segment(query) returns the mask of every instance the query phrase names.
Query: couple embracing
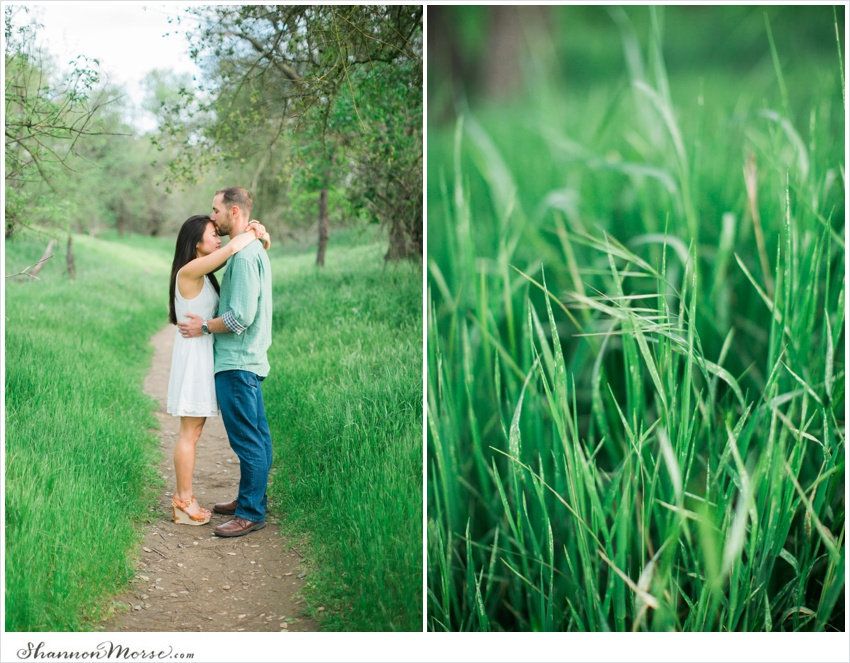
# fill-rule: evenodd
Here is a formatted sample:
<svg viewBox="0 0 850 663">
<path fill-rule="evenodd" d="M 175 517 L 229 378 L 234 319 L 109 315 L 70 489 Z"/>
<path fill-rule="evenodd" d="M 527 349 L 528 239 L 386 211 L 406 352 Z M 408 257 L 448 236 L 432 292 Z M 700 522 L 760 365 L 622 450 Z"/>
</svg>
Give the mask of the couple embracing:
<svg viewBox="0 0 850 663">
<path fill-rule="evenodd" d="M 211 215 L 196 215 L 186 220 L 178 235 L 170 282 L 169 320 L 177 326 L 168 391 L 167 412 L 180 418 L 180 429 L 174 452 L 176 489 L 171 503 L 174 523 L 203 526 L 212 518 L 209 510 L 202 508 L 194 497 L 192 485 L 196 446 L 207 417 L 221 414 L 231 447 L 240 460 L 240 482 L 236 500 L 214 504 L 213 511 L 235 517 L 214 529 L 216 535 L 226 537 L 241 536 L 265 527 L 266 492 L 272 459 L 272 444 L 260 386 L 270 370 L 266 352 L 271 343 L 272 309 L 271 267 L 266 252 L 270 241 L 263 225 L 249 220 L 253 204 L 251 194 L 243 188 L 231 187 L 215 192 Z M 227 268 L 220 287 L 214 273 L 227 262 Z M 228 244 L 221 248 L 220 235 L 230 236 Z"/>
</svg>

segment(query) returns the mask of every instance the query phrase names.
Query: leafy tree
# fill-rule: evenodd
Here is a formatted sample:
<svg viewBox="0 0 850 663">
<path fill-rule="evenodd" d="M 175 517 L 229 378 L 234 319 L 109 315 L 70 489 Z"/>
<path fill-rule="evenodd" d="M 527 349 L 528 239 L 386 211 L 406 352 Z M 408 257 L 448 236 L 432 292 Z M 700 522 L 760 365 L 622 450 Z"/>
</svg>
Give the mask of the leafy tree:
<svg viewBox="0 0 850 663">
<path fill-rule="evenodd" d="M 56 77 L 52 63 L 36 47 L 36 36 L 39 26 L 36 21 L 20 22 L 29 9 L 24 6 L 6 6 L 4 10 L 5 56 L 5 148 L 6 194 L 5 200 L 6 238 L 11 237 L 21 225 L 27 225 L 23 213 L 26 208 L 29 218 L 40 214 L 44 220 L 64 218 L 56 207 L 61 199 L 57 194 L 60 179 L 67 174 L 67 170 L 81 138 L 98 134 L 92 125 L 99 111 L 111 100 L 104 90 L 97 88 L 99 77 L 96 67 L 97 62 L 80 57 L 69 76 Z"/>
<path fill-rule="evenodd" d="M 63 197 L 70 201 L 75 209 L 88 211 L 85 215 L 78 215 L 75 230 L 93 232 L 104 227 L 117 229 L 120 235 L 131 232 L 155 236 L 163 232 L 170 210 L 163 202 L 164 192 L 157 184 L 157 170 L 155 164 L 155 150 L 148 139 L 137 136 L 125 120 L 125 108 L 117 104 L 100 110 L 91 126 L 98 133 L 81 142 L 69 163 L 76 171 L 69 190 L 63 193 Z M 116 89 L 107 93 L 117 97 L 121 91 Z"/>
<path fill-rule="evenodd" d="M 421 131 L 422 85 L 410 83 L 416 80 L 416 73 L 411 74 L 409 69 L 418 68 L 415 62 L 408 61 L 396 66 L 388 66 L 357 72 L 362 98 L 369 101 L 361 105 L 370 110 L 370 121 L 374 131 L 362 133 L 352 159 L 352 178 L 347 192 L 351 204 L 388 227 L 390 243 L 385 259 L 398 259 L 422 254 L 423 244 L 422 228 L 423 190 L 422 135 Z"/>
<path fill-rule="evenodd" d="M 162 140 L 181 141 L 181 155 L 171 163 L 171 177 L 186 177 L 186 160 L 214 159 L 235 161 L 251 169 L 252 189 L 262 188 L 267 199 L 286 204 L 308 192 L 317 198 L 319 238 L 318 263 L 322 265 L 328 234 L 329 202 L 335 189 L 346 190 L 349 212 L 373 218 L 387 225 L 392 245 L 388 259 L 421 255 L 422 101 L 422 6 L 326 6 L 232 5 L 194 7 L 186 11 L 201 27 L 189 31 L 192 55 L 205 73 L 206 84 L 171 108 L 173 117 L 203 118 L 203 133 L 162 135 Z"/>
<path fill-rule="evenodd" d="M 148 138 L 139 136 L 137 130 L 126 122 L 131 110 L 124 89 L 101 82 L 96 61 L 79 57 L 68 74 L 59 71 L 51 59 L 38 48 L 39 26 L 24 7 L 5 7 L 6 63 L 5 94 L 6 238 L 27 226 L 49 227 L 68 231 L 95 233 L 107 228 L 153 235 L 168 232 L 190 215 L 209 208 L 209 191 L 189 191 L 171 197 L 166 187 L 158 186 L 161 167 L 156 162 L 157 151 Z M 168 72 L 155 72 L 150 75 L 151 108 L 156 115 L 162 103 L 174 103 L 181 91 L 194 82 Z M 194 131 L 188 123 L 180 131 Z"/>
</svg>

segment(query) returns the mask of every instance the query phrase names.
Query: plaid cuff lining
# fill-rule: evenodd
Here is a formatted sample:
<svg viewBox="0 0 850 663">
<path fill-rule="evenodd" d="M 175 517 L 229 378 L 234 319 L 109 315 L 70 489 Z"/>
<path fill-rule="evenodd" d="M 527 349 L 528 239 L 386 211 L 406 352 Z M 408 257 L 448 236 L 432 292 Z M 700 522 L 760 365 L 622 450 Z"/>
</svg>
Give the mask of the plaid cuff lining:
<svg viewBox="0 0 850 663">
<path fill-rule="evenodd" d="M 238 335 L 245 331 L 247 328 L 239 323 L 236 319 L 232 311 L 229 310 L 222 315 L 222 322 L 234 333 Z"/>
</svg>

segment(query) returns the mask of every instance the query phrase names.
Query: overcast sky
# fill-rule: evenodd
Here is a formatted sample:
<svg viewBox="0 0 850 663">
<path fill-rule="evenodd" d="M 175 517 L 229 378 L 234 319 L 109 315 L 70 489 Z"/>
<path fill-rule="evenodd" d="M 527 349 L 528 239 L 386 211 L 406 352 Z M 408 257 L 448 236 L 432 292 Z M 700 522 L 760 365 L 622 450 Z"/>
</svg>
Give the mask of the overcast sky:
<svg viewBox="0 0 850 663">
<path fill-rule="evenodd" d="M 60 66 L 64 66 L 79 55 L 100 59 L 100 69 L 108 74 L 110 81 L 124 86 L 137 106 L 144 97 L 139 83 L 146 73 L 154 69 L 168 69 L 196 74 L 197 70 L 188 55 L 188 46 L 183 34 L 174 34 L 175 26 L 168 24 L 168 17 L 177 15 L 189 3 L 127 2 L 80 2 L 64 0 L 59 2 L 28 3 L 31 15 L 44 26 L 39 32 L 39 40 L 42 46 L 55 55 Z M 137 122 L 143 128 L 151 128 L 146 122 Z"/>
</svg>

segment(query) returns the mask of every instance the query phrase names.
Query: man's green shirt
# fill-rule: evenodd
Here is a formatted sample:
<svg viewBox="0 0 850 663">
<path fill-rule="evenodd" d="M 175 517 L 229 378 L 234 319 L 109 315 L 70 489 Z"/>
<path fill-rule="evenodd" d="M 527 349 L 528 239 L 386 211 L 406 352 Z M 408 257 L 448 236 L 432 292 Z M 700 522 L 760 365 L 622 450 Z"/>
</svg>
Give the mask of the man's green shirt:
<svg viewBox="0 0 850 663">
<path fill-rule="evenodd" d="M 271 343 L 272 311 L 272 285 L 270 263 L 261 242 L 256 240 L 229 259 L 222 279 L 218 311 L 224 322 L 233 333 L 216 334 L 214 346 L 214 373 L 230 370 L 246 370 L 265 378 L 269 372 L 267 350 Z"/>
</svg>

